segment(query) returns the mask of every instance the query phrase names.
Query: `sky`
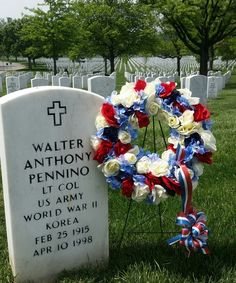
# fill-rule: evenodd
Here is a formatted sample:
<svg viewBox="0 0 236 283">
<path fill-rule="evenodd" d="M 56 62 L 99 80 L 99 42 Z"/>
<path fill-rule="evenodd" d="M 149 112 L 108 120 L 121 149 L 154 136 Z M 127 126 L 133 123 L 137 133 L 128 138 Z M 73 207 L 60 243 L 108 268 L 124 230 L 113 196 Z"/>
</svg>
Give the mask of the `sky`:
<svg viewBox="0 0 236 283">
<path fill-rule="evenodd" d="M 16 18 L 20 18 L 22 17 L 22 13 L 27 14 L 29 14 L 29 12 L 23 8 L 26 7 L 31 8 L 35 8 L 37 7 L 37 3 L 41 3 L 45 2 L 42 0 L 0 0 L 0 18 L 2 18 L 6 19 L 7 17 Z"/>
</svg>

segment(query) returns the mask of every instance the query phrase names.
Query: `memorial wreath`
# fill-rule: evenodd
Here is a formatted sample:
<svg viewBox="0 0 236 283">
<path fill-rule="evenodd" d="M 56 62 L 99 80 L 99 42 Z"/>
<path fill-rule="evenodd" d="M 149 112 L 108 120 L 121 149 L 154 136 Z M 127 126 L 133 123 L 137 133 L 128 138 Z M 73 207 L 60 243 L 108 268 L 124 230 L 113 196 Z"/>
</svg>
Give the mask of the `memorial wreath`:
<svg viewBox="0 0 236 283">
<path fill-rule="evenodd" d="M 203 163 L 212 164 L 212 154 L 216 149 L 216 142 L 211 130 L 212 123 L 210 119 L 210 113 L 206 107 L 199 103 L 199 98 L 191 96 L 191 92 L 186 89 L 176 89 L 176 82 L 163 83 L 157 80 L 150 83 L 140 80 L 135 83 L 127 83 L 121 89 L 120 93 L 114 92 L 108 97 L 101 107 L 95 121 L 97 133 L 91 137 L 91 143 L 94 150 L 94 159 L 99 163 L 98 167 L 102 170 L 107 182 L 113 190 L 121 190 L 123 195 L 136 201 L 145 201 L 149 203 L 158 204 L 169 196 L 180 195 L 182 202 L 182 211 L 178 214 L 176 224 L 182 226 L 181 233 L 168 241 L 170 245 L 178 242 L 189 250 L 200 251 L 205 254 L 209 253 L 207 245 L 208 232 L 205 214 L 196 210 L 192 205 L 192 192 L 197 186 L 199 177 L 203 172 Z M 150 122 L 150 117 L 156 115 L 158 119 L 167 123 L 170 128 L 170 132 L 167 149 L 160 155 L 155 152 L 146 151 L 137 145 L 130 143 L 137 138 L 139 128 L 147 127 Z"/>
</svg>

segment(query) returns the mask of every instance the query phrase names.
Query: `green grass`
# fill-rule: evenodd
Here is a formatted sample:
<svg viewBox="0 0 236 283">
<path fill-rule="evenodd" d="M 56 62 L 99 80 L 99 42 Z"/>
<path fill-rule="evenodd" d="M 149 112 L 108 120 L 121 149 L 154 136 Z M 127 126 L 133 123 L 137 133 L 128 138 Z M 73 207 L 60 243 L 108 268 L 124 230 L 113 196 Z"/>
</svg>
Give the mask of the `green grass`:
<svg viewBox="0 0 236 283">
<path fill-rule="evenodd" d="M 188 258 L 183 248 L 177 246 L 169 247 L 165 242 L 171 235 L 149 233 L 140 235 L 125 233 L 123 243 L 120 249 L 118 247 L 128 207 L 129 202 L 114 191 L 109 191 L 109 218 L 110 240 L 110 257 L 108 265 L 102 268 L 76 270 L 60 274 L 57 283 L 90 283 L 94 282 L 119 283 L 125 282 L 130 283 L 166 283 L 170 282 L 177 283 L 236 283 L 236 212 L 235 206 L 236 200 L 236 152 L 234 143 L 236 135 L 236 74 L 234 74 L 225 89 L 220 94 L 217 99 L 209 101 L 208 107 L 211 112 L 214 123 L 213 132 L 217 140 L 217 151 L 214 155 L 214 163 L 210 166 L 205 166 L 205 171 L 193 196 L 194 205 L 205 212 L 208 218 L 208 226 L 211 231 L 209 239 L 209 245 L 211 252 L 210 257 L 199 254 L 194 254 Z M 126 231 L 132 230 L 160 231 L 157 207 L 133 203 Z M 0 201 L 0 282 L 5 283 L 13 282 L 8 260 L 2 193 L 1 188 Z M 176 214 L 180 209 L 180 200 L 176 197 L 167 200 L 161 207 L 163 214 L 163 224 L 164 230 L 179 231 L 174 223 Z M 162 151 L 164 146 L 157 123 L 157 142 L 158 150 Z M 152 128 L 150 126 L 146 146 L 153 150 Z M 134 227 L 138 222 L 143 220 L 144 224 Z M 140 132 L 140 143 L 144 132 Z M 122 81 L 121 75 L 118 80 Z"/>
</svg>

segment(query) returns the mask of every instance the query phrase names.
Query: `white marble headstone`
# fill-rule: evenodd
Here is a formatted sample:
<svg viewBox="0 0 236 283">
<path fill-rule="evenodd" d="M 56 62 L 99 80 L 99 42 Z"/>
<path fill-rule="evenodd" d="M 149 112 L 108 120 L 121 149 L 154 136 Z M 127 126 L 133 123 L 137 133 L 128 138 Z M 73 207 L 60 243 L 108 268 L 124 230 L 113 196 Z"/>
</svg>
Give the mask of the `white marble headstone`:
<svg viewBox="0 0 236 283">
<path fill-rule="evenodd" d="M 74 76 L 73 77 L 72 82 L 73 88 L 77 88 L 82 89 L 82 80 L 81 76 L 76 75 Z"/>
<path fill-rule="evenodd" d="M 49 84 L 49 81 L 47 79 L 43 78 L 33 78 L 35 79 L 31 79 L 31 87 L 46 86 L 50 85 Z"/>
<path fill-rule="evenodd" d="M 60 87 L 41 87 L 27 89 L 16 92 L 10 96 L 0 97 L 0 150 L 6 222 L 9 254 L 15 282 L 53 282 L 54 276 L 61 271 L 86 265 L 102 263 L 108 259 L 108 205 L 107 188 L 104 177 L 97 168 L 97 164 L 93 159 L 90 143 L 90 136 L 96 132 L 94 124 L 95 117 L 104 99 L 100 96 L 85 91 Z"/>
<path fill-rule="evenodd" d="M 88 90 L 92 92 L 94 92 L 105 97 L 109 96 L 115 89 L 115 82 L 114 78 L 106 76 L 95 76 L 88 79 Z"/>
<path fill-rule="evenodd" d="M 206 104 L 207 100 L 207 77 L 202 75 L 191 75 L 193 76 L 186 77 L 185 88 L 187 88 L 192 92 L 192 96 L 195 97 L 199 97 L 200 99 L 200 103 L 205 104 Z"/>
<path fill-rule="evenodd" d="M 10 77 L 6 77 L 6 82 L 7 94 L 14 92 L 18 90 L 19 90 L 19 82 L 18 77 L 14 76 L 8 76 Z"/>
<path fill-rule="evenodd" d="M 211 99 L 212 98 L 216 98 L 217 96 L 217 81 L 216 77 L 212 76 L 210 76 L 206 79 L 208 79 L 207 86 L 207 98 Z"/>
<path fill-rule="evenodd" d="M 59 78 L 59 86 L 70 87 L 70 78 L 67 76 L 63 76 Z"/>
</svg>

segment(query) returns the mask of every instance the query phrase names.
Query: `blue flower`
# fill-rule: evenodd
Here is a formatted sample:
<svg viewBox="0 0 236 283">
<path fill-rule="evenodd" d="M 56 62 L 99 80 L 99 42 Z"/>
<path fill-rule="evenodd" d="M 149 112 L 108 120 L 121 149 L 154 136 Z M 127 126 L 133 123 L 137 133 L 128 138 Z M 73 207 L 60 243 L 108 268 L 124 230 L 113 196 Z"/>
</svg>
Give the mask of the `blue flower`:
<svg viewBox="0 0 236 283">
<path fill-rule="evenodd" d="M 117 190 L 121 188 L 121 181 L 116 178 L 115 176 L 111 176 L 111 177 L 106 178 L 106 181 L 109 185 L 110 183 L 110 185 L 113 189 Z"/>
</svg>

